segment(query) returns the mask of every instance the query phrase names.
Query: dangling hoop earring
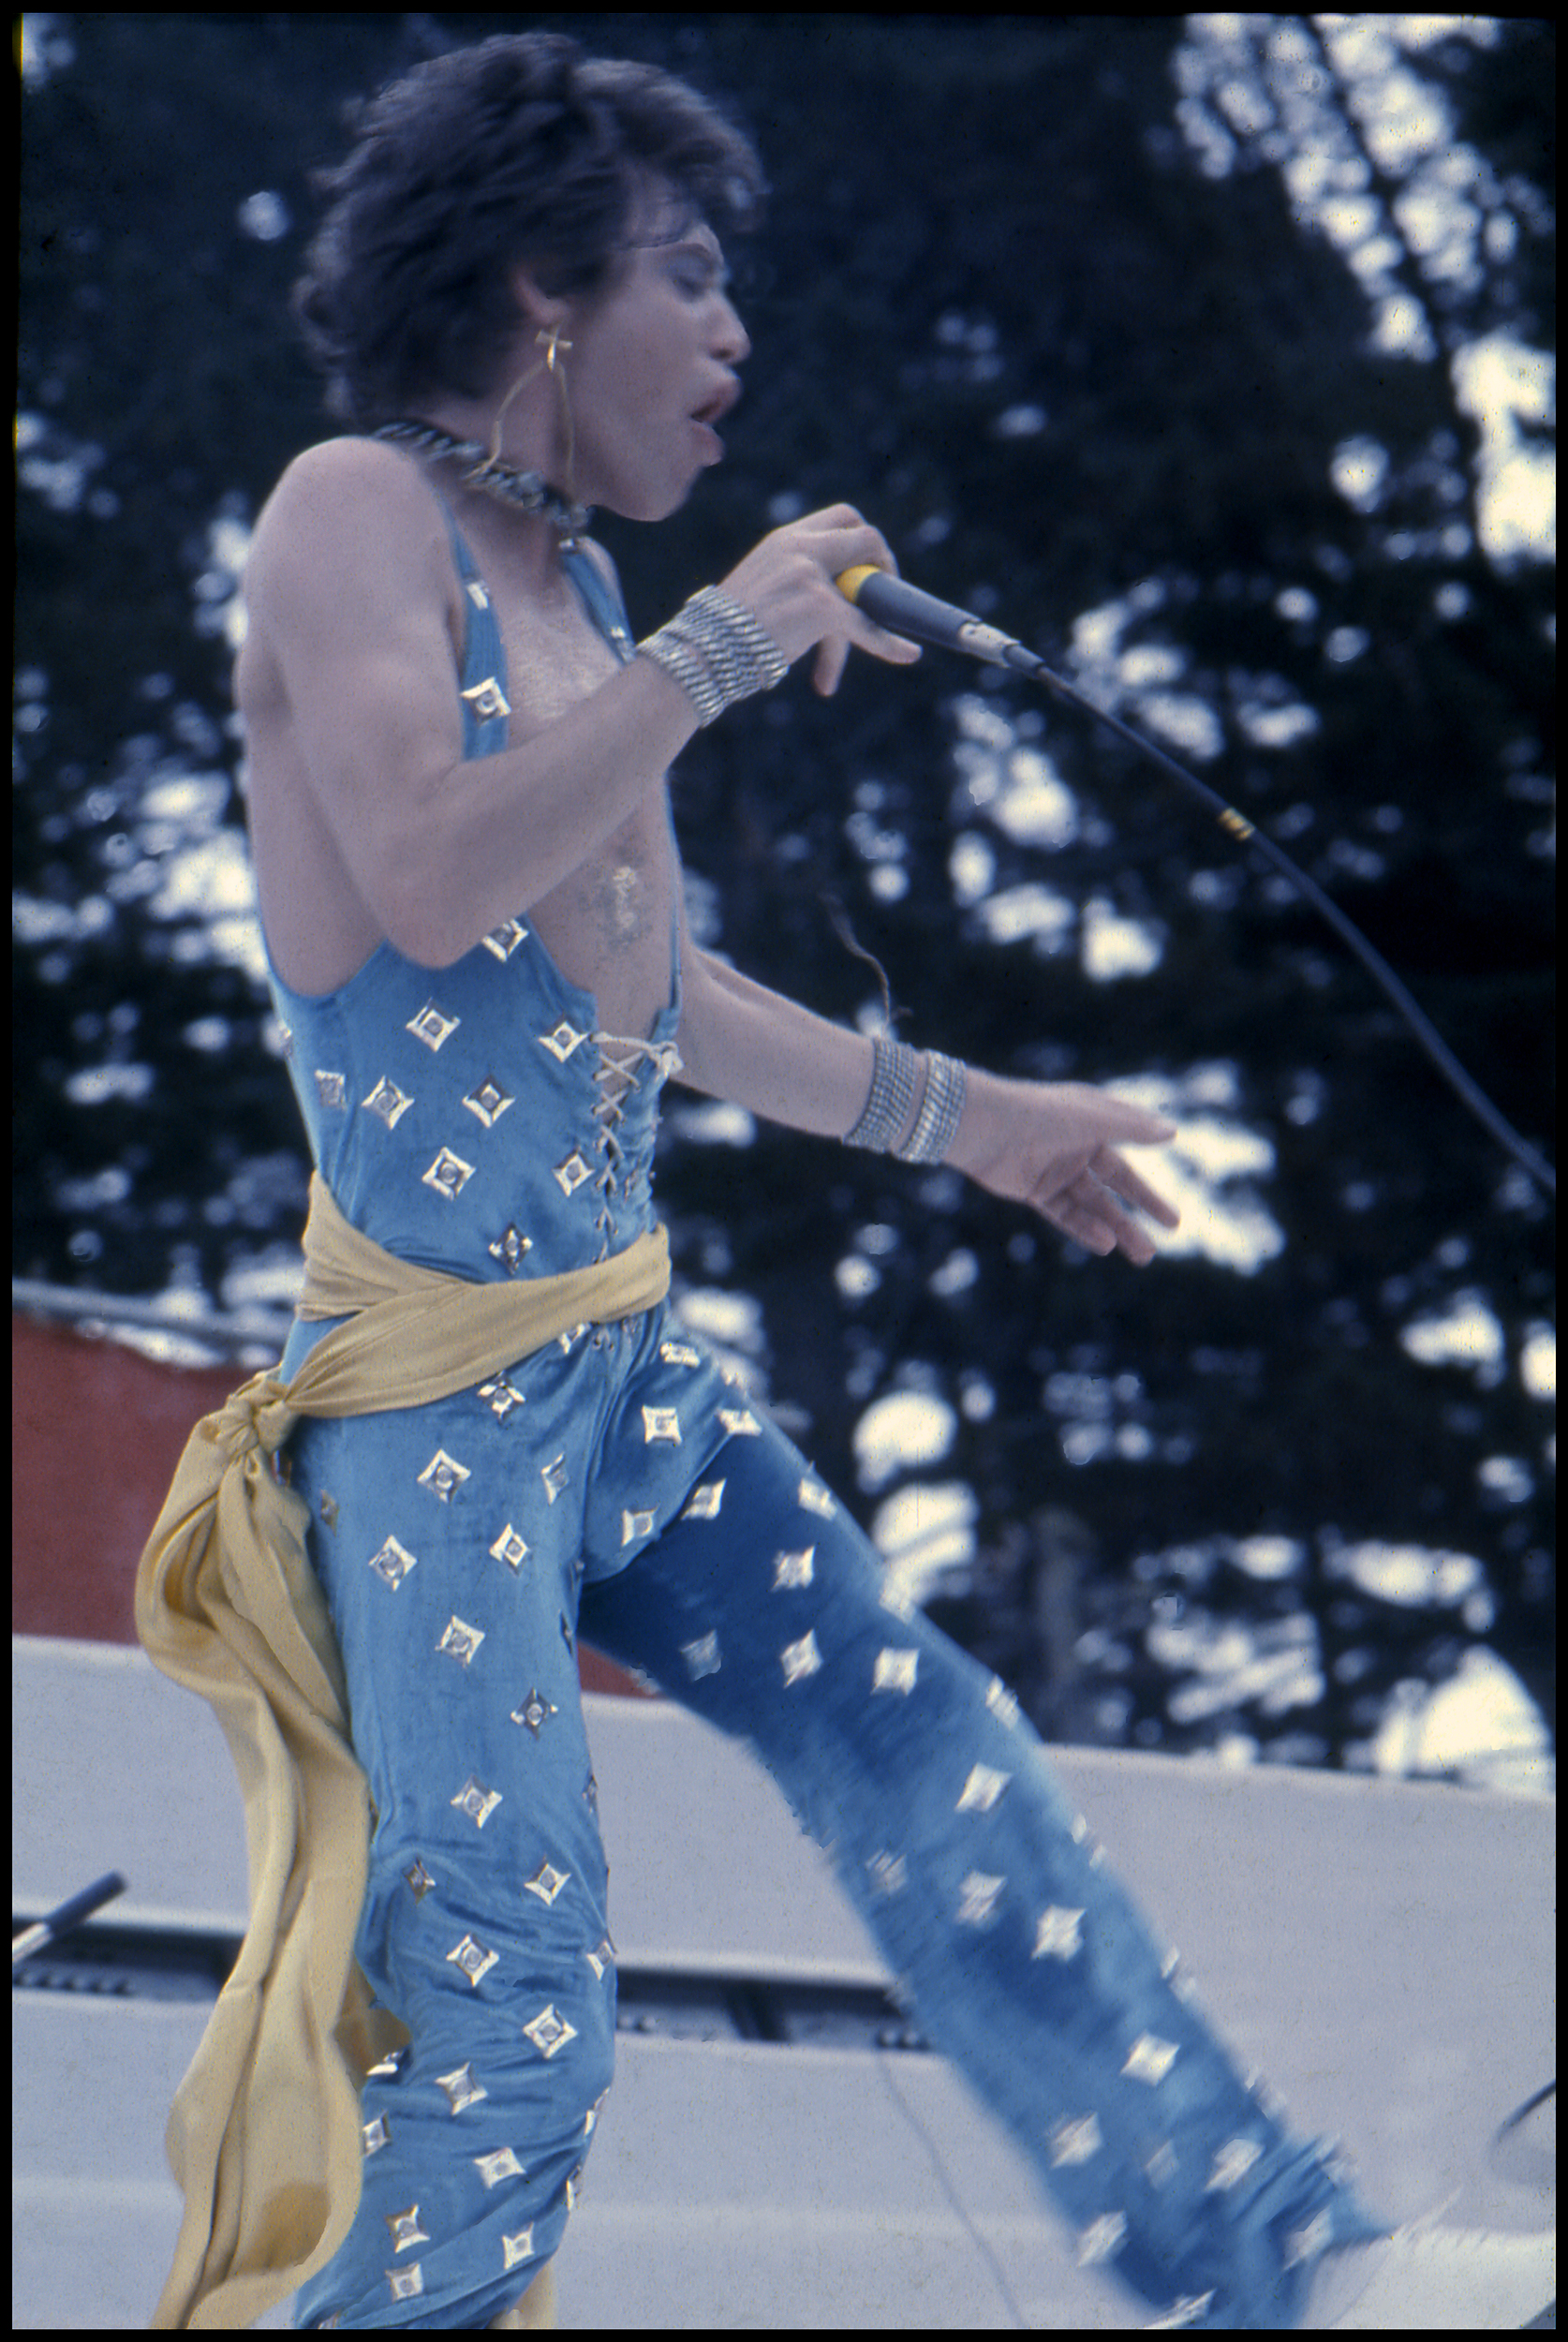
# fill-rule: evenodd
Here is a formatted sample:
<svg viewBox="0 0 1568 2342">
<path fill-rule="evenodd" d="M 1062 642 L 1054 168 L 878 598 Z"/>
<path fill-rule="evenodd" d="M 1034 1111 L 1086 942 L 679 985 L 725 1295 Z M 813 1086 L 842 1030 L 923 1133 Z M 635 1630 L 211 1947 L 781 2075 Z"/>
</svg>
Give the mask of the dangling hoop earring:
<svg viewBox="0 0 1568 2342">
<path fill-rule="evenodd" d="M 500 441 L 505 414 L 518 393 L 542 370 L 548 370 L 557 384 L 567 436 L 567 495 L 571 504 L 578 502 L 574 474 L 574 430 L 562 355 L 574 346 L 563 338 L 557 326 L 537 332 L 535 345 L 543 348 L 545 355 L 519 378 L 497 408 L 486 460 L 466 477 L 473 483 L 500 465 Z"/>
<path fill-rule="evenodd" d="M 579 501 L 575 480 L 575 436 L 563 357 L 557 355 L 571 349 L 573 344 L 561 338 L 557 328 L 551 328 L 547 336 L 541 334 L 537 339 L 546 344 L 544 364 L 556 382 L 567 439 L 566 482 L 568 500 L 574 504 Z"/>
</svg>

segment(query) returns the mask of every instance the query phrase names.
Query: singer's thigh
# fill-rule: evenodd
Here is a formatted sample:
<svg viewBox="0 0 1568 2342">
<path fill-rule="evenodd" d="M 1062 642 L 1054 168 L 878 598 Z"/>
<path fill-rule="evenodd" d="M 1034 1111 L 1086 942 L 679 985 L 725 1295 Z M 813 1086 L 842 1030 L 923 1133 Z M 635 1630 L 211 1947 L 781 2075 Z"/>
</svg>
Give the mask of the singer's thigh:
<svg viewBox="0 0 1568 2342">
<path fill-rule="evenodd" d="M 867 1817 L 929 1796 L 930 1759 L 946 1731 L 999 1726 L 987 1710 L 1001 1687 L 893 1589 L 884 1564 L 852 1517 L 778 1429 L 763 1418 L 758 1429 L 726 1441 L 674 1521 L 624 1572 L 584 1588 L 580 1618 L 582 1637 L 617 1661 L 652 1678 L 667 1695 L 727 1734 L 748 1741 L 808 1831 L 823 1842 L 841 1836 L 846 1797 L 865 1801 Z"/>
</svg>

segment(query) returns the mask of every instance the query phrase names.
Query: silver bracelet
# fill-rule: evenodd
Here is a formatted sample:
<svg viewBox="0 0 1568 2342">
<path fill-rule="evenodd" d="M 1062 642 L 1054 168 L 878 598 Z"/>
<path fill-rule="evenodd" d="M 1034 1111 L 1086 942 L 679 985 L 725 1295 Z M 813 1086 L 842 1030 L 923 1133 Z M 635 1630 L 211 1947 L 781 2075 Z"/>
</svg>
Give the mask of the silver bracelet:
<svg viewBox="0 0 1568 2342">
<path fill-rule="evenodd" d="M 709 586 L 693 596 L 666 625 L 636 646 L 681 682 L 692 700 L 703 727 L 741 699 L 776 687 L 789 672 L 790 661 L 751 613 L 718 587 Z"/>
<path fill-rule="evenodd" d="M 899 1160 L 912 1164 L 936 1164 L 943 1161 L 957 1134 L 963 1112 L 966 1090 L 966 1071 L 962 1063 L 933 1051 L 928 1054 L 928 1069 L 925 1094 L 917 1121 L 907 1145 L 895 1150 Z"/>
<path fill-rule="evenodd" d="M 706 663 L 671 625 L 638 645 L 639 652 L 648 656 L 679 682 L 694 704 L 702 725 L 706 726 L 723 712 L 724 701 L 711 679 Z"/>
<path fill-rule="evenodd" d="M 880 1034 L 875 1036 L 873 1075 L 866 1104 L 859 1120 L 846 1135 L 843 1143 L 875 1152 L 890 1153 L 908 1122 L 915 1100 L 917 1054 L 913 1048 Z"/>
</svg>

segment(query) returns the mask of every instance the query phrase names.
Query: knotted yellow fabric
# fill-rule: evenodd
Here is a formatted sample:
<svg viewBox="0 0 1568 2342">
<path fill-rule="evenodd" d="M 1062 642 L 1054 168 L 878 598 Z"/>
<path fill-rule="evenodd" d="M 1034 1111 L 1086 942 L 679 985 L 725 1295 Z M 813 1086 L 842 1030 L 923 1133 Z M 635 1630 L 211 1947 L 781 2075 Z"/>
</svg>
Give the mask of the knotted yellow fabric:
<svg viewBox="0 0 1568 2342">
<path fill-rule="evenodd" d="M 137 1634 L 155 1666 L 214 1706 L 239 1771 L 248 1841 L 250 1920 L 241 1954 L 173 2103 L 165 2145 L 186 2202 L 173 2266 L 152 2320 L 154 2328 L 244 2328 L 321 2268 L 342 2244 L 359 2206 L 362 2157 L 357 2086 L 370 2064 L 407 2034 L 386 2011 L 374 2011 L 352 1953 L 368 1874 L 369 1787 L 350 1748 L 346 1683 L 323 1593 L 306 1558 L 307 1506 L 277 1478 L 271 1461 L 301 1416 L 341 1417 L 422 1405 L 472 1386 L 577 1325 L 629 1317 L 657 1305 L 670 1288 L 669 1241 L 662 1226 L 612 1260 L 557 1277 L 481 1285 L 402 1263 L 351 1227 L 318 1176 L 312 1178 L 302 1318 L 349 1318 L 321 1340 L 290 1383 L 261 1372 L 196 1428 L 140 1564 L 136 1591 Z"/>
</svg>

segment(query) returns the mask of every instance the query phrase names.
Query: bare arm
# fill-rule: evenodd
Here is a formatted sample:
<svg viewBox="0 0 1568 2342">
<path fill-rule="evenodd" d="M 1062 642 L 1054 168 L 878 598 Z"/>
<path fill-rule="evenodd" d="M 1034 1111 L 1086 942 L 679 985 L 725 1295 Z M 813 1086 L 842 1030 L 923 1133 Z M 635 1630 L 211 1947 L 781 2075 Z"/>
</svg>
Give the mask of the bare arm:
<svg viewBox="0 0 1568 2342">
<path fill-rule="evenodd" d="M 1088 1250 L 1102 1254 L 1118 1250 L 1141 1266 L 1154 1258 L 1155 1248 L 1134 1211 L 1147 1213 L 1168 1228 L 1176 1225 L 1176 1211 L 1117 1152 L 1117 1147 L 1158 1144 L 1176 1134 L 1162 1119 L 1084 1084 L 1035 1084 L 1007 1079 L 970 1068 L 961 1125 L 945 1159 L 996 1196 L 1026 1205 Z M 873 1044 L 867 1037 L 831 1024 L 704 954 L 688 949 L 680 1046 L 688 1085 L 799 1131 L 842 1138 L 861 1118 L 872 1080 Z"/>
<path fill-rule="evenodd" d="M 869 1038 L 829 1022 L 687 943 L 683 953 L 683 1018 L 678 1040 L 686 1084 L 703 1092 L 746 1107 L 766 1119 L 818 1135 L 841 1137 L 857 1122 L 865 1104 L 872 1076 L 873 1045 Z"/>
<path fill-rule="evenodd" d="M 497 926 L 549 894 L 628 821 L 698 727 L 688 693 L 653 660 L 640 658 L 525 739 L 495 755 L 465 762 L 447 617 L 451 557 L 437 505 L 407 459 L 383 445 L 345 438 L 312 449 L 289 467 L 262 516 L 245 576 L 245 603 L 277 663 L 310 788 L 362 900 L 381 932 L 405 955 L 428 967 L 450 965 Z M 847 507 L 773 531 L 728 581 L 791 660 L 819 644 L 818 688 L 834 688 L 850 642 L 900 661 L 917 654 L 858 615 L 831 584 L 838 571 L 860 560 L 893 560 L 880 537 Z"/>
<path fill-rule="evenodd" d="M 629 817 L 696 729 L 695 708 L 680 685 L 647 660 L 635 660 L 543 730 L 494 756 L 466 762 L 447 615 L 451 556 L 437 504 L 404 457 L 367 441 L 335 441 L 309 451 L 286 472 L 259 525 L 245 577 L 246 608 L 277 660 L 308 782 L 363 902 L 389 941 L 424 966 L 447 965 L 561 882 Z"/>
</svg>

